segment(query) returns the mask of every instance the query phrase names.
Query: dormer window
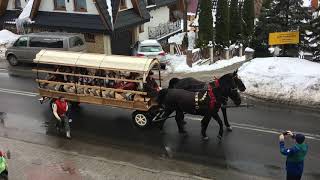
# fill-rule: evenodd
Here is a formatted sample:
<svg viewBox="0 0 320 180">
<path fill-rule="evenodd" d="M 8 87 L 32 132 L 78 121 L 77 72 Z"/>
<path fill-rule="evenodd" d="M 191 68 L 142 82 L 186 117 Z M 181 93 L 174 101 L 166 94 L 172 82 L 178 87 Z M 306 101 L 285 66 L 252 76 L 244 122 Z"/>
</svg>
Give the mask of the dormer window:
<svg viewBox="0 0 320 180">
<path fill-rule="evenodd" d="M 120 0 L 120 10 L 128 9 L 127 8 L 126 0 Z"/>
<path fill-rule="evenodd" d="M 16 0 L 13 2 L 15 2 L 14 6 L 15 4 L 15 9 L 22 9 L 21 4 L 21 0 Z"/>
<path fill-rule="evenodd" d="M 155 2 L 155 0 L 146 0 L 146 5 L 148 6 L 152 6 L 156 5 Z"/>
<path fill-rule="evenodd" d="M 65 1 L 66 0 L 54 0 L 54 9 L 57 10 L 66 10 Z"/>
<path fill-rule="evenodd" d="M 86 12 L 87 10 L 86 0 L 74 0 L 74 5 L 75 11 Z"/>
</svg>

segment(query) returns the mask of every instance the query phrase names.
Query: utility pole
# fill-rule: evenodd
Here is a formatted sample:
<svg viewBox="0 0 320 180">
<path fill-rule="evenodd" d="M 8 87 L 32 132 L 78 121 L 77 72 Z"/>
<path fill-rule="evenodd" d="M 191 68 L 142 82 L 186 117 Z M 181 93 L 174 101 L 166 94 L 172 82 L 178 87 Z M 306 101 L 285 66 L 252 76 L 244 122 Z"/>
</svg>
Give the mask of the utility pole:
<svg viewBox="0 0 320 180">
<path fill-rule="evenodd" d="M 187 32 L 188 28 L 188 22 L 187 24 L 188 16 L 187 17 L 188 10 L 188 6 L 189 0 L 184 0 L 184 5 L 183 20 L 183 32 Z"/>
</svg>

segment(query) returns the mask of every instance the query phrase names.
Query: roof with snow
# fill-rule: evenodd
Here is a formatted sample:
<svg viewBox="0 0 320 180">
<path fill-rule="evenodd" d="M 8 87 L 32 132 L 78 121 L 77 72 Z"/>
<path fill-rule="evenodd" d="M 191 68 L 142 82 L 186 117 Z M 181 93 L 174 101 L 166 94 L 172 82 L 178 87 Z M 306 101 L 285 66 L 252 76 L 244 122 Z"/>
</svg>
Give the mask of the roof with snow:
<svg viewBox="0 0 320 180">
<path fill-rule="evenodd" d="M 103 33 L 107 33 L 111 34 L 115 30 L 119 29 L 123 29 L 142 24 L 146 22 L 150 21 L 150 16 L 149 12 L 146 8 L 145 1 L 143 0 L 133 0 L 137 5 L 131 9 L 128 9 L 123 11 L 119 11 L 120 0 L 110 0 L 112 9 L 108 11 L 108 5 L 107 0 L 96 0 L 97 9 L 99 13 L 99 15 L 72 13 L 58 12 L 40 11 L 38 10 L 41 0 L 34 0 L 33 7 L 32 5 L 31 19 L 35 22 L 28 25 L 33 27 L 48 28 L 56 30 L 62 30 L 60 29 L 76 32 Z M 7 18 L 0 17 L 0 24 L 2 28 L 2 24 L 10 19 L 16 19 L 17 17 L 12 15 L 12 13 L 6 13 L 4 16 Z"/>
<path fill-rule="evenodd" d="M 50 28 L 58 30 L 60 29 L 69 30 L 75 32 L 104 32 L 106 29 L 99 15 L 80 14 L 70 13 L 50 12 L 38 11 L 37 16 L 32 20 L 36 21 L 30 26 L 33 26 L 45 28 Z"/>
</svg>

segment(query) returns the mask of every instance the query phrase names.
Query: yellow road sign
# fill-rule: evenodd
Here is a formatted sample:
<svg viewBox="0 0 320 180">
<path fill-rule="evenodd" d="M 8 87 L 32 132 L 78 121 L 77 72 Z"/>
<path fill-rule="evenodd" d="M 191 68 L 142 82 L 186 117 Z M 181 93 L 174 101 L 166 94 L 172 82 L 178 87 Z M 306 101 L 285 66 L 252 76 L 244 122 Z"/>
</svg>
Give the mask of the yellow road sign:
<svg viewBox="0 0 320 180">
<path fill-rule="evenodd" d="M 269 45 L 275 45 L 292 44 L 298 44 L 299 42 L 299 33 L 298 31 L 295 31 L 291 32 L 281 32 L 269 33 Z"/>
</svg>

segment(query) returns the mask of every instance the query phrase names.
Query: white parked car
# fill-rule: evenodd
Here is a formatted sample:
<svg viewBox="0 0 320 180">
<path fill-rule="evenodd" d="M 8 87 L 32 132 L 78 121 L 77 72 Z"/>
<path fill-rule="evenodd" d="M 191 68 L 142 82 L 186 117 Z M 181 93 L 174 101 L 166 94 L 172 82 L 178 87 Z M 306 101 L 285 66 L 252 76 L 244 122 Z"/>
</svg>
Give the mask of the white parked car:
<svg viewBox="0 0 320 180">
<path fill-rule="evenodd" d="M 164 52 L 162 47 L 160 43 L 156 40 L 145 40 L 143 41 L 138 41 L 134 46 L 132 51 L 132 55 L 135 56 L 139 57 L 158 58 L 160 62 L 160 64 L 162 69 L 165 69 L 169 61 L 166 58 L 166 53 Z"/>
</svg>

